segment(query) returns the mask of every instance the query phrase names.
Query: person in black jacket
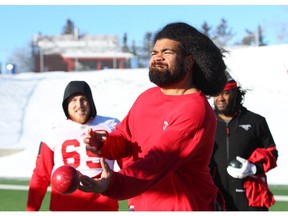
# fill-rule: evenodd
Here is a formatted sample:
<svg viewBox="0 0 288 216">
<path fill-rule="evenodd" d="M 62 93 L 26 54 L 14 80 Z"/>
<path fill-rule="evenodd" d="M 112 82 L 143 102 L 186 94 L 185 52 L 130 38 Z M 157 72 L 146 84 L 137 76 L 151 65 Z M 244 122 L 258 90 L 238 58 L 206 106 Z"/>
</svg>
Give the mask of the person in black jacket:
<svg viewBox="0 0 288 216">
<path fill-rule="evenodd" d="M 226 203 L 226 211 L 267 211 L 275 202 L 273 195 L 269 190 L 265 173 L 277 166 L 277 162 L 278 153 L 271 133 L 265 118 L 258 114 L 252 112 L 243 106 L 243 101 L 246 91 L 245 92 L 229 74 L 227 83 L 222 93 L 213 97 L 214 103 L 214 110 L 217 117 L 217 125 L 214 150 L 211 162 L 211 172 L 214 178 L 215 183 L 219 188 L 223 195 Z"/>
</svg>

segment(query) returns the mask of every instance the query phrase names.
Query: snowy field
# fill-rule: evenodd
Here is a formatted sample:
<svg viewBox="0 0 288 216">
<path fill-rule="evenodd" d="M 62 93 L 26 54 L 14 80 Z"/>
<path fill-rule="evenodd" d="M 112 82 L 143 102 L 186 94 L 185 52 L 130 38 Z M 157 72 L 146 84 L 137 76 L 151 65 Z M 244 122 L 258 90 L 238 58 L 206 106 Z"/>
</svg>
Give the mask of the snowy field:
<svg viewBox="0 0 288 216">
<path fill-rule="evenodd" d="M 92 88 L 98 114 L 116 117 L 121 120 L 126 114 L 136 98 L 141 92 L 154 85 L 149 82 L 147 69 L 108 70 L 88 72 L 53 72 L 37 74 L 33 73 L 25 73 L 14 75 L 0 75 L 0 111 L 1 115 L 0 122 L 0 177 L 10 177 L 29 178 L 33 170 L 41 136 L 53 123 L 65 118 L 61 105 L 64 89 L 71 80 L 85 80 Z M 288 139 L 286 138 L 288 117 L 288 45 L 255 48 L 233 49 L 225 61 L 230 69 L 232 76 L 239 81 L 243 88 L 252 90 L 247 93 L 244 104 L 250 110 L 265 116 L 271 130 L 279 152 L 278 167 L 268 173 L 268 184 L 283 184 L 288 185 L 287 167 L 288 163 Z M 17 152 L 10 155 L 10 151 Z"/>
</svg>

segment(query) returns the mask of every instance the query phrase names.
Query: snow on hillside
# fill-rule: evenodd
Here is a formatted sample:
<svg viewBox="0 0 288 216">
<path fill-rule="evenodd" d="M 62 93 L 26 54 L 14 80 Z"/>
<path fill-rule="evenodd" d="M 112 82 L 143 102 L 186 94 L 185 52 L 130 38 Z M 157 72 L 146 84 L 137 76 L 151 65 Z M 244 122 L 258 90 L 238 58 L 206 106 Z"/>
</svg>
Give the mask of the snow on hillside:
<svg viewBox="0 0 288 216">
<path fill-rule="evenodd" d="M 121 120 L 126 114 L 136 98 L 141 92 L 154 85 L 149 82 L 147 69 L 111 70 L 84 72 L 53 72 L 37 74 L 33 73 L 26 73 L 14 75 L 0 75 L 0 111 L 2 115 L 0 121 L 0 177 L 10 177 L 29 178 L 33 170 L 41 136 L 50 125 L 65 117 L 61 106 L 64 89 L 70 80 L 85 80 L 92 88 L 98 114 L 116 117 Z M 253 111 L 265 116 L 275 140 L 279 152 L 278 167 L 268 173 L 268 184 L 288 184 L 288 178 L 285 174 L 288 161 L 288 148 L 286 135 L 288 118 L 287 112 L 288 98 L 288 58 L 288 46 L 267 47 L 238 49 L 231 50 L 230 56 L 226 60 L 231 73 L 241 84 L 245 88 L 251 89 L 246 96 L 244 105 Z M 18 153 L 8 154 L 11 150 Z"/>
<path fill-rule="evenodd" d="M 91 87 L 99 116 L 100 115 L 117 117 L 119 119 L 123 119 L 133 102 L 140 93 L 152 85 L 148 79 L 147 70 L 143 69 L 141 70 L 108 70 L 100 71 L 75 73 L 55 72 L 37 74 L 33 73 L 26 73 L 15 75 L 6 75 L 0 76 L 0 100 L 1 104 L 0 109 L 2 116 L 0 120 L 0 152 L 2 152 L 0 159 L 0 177 L 30 177 L 35 161 L 38 150 L 41 135 L 54 123 L 61 119 L 66 119 L 62 107 L 62 100 L 65 87 L 72 80 L 85 80 Z M 3 156 L 7 151 L 12 149 L 17 150 L 22 149 L 24 150 L 14 154 Z"/>
</svg>

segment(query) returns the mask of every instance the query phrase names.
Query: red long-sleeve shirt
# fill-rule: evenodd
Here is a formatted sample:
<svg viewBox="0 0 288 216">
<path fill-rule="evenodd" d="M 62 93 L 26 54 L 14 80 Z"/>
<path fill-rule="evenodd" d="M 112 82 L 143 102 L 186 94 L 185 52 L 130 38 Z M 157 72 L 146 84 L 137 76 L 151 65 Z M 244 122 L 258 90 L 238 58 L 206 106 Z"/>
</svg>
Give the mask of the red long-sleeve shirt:
<svg viewBox="0 0 288 216">
<path fill-rule="evenodd" d="M 177 96 L 165 96 L 157 86 L 146 91 L 138 97 L 128 114 L 124 119 L 109 136 L 101 150 L 102 155 L 111 159 L 118 159 L 124 156 L 130 156 L 123 159 L 123 169 L 118 172 L 114 172 L 108 188 L 103 194 L 115 199 L 129 199 L 129 205 L 133 205 L 135 210 L 173 210 L 177 211 L 188 210 L 214 210 L 214 206 L 217 193 L 217 189 L 214 184 L 208 168 L 213 148 L 216 125 L 216 121 L 215 116 L 204 94 L 200 92 L 192 94 Z"/>
</svg>

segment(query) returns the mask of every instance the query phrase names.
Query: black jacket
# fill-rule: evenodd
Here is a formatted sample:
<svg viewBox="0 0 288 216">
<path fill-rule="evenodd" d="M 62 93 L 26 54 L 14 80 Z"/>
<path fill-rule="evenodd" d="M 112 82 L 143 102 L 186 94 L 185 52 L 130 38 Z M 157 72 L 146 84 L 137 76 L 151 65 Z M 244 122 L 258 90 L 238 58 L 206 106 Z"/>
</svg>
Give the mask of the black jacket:
<svg viewBox="0 0 288 216">
<path fill-rule="evenodd" d="M 224 196 L 228 210 L 250 210 L 244 208 L 248 206 L 247 199 L 244 203 L 245 197 L 245 191 L 243 188 L 244 179 L 237 179 L 233 178 L 227 173 L 226 169 L 230 161 L 238 156 L 248 159 L 254 150 L 258 148 L 267 148 L 275 145 L 274 141 L 265 118 L 242 107 L 239 113 L 228 123 L 227 123 L 222 119 L 217 116 L 217 126 L 215 138 L 215 145 L 213 155 L 211 162 L 211 171 L 216 184 L 222 192 Z M 262 164 L 256 164 L 257 168 L 257 174 L 264 173 Z M 273 154 L 277 159 L 277 150 Z M 243 205 L 243 208 L 238 206 Z"/>
</svg>

